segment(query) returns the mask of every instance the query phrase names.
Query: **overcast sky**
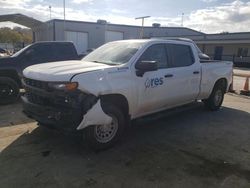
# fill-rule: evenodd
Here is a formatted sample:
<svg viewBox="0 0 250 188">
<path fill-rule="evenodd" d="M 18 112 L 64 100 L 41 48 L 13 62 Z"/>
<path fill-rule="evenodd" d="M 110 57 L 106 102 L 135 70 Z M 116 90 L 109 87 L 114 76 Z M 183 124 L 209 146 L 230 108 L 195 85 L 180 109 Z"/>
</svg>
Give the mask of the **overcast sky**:
<svg viewBox="0 0 250 188">
<path fill-rule="evenodd" d="M 66 0 L 66 19 L 72 20 L 89 21 L 95 21 L 98 19 L 104 19 L 111 23 L 120 24 L 137 25 L 141 25 L 141 21 L 133 19 L 136 17 L 145 16 L 151 16 L 151 18 L 145 20 L 145 25 L 149 26 L 153 23 L 159 23 L 163 26 L 181 26 L 182 14 L 184 12 L 184 26 L 207 33 L 216 33 L 225 31 L 230 32 L 250 32 L 250 1 L 244 0 L 162 0 Z M 52 19 L 56 18 L 63 19 L 63 0 L 0 0 L 0 14 L 21 13 L 35 18 L 39 20 L 46 21 L 50 19 L 49 6 L 51 6 L 52 14 Z M 11 26 L 12 24 L 6 23 L 0 23 L 0 26 Z"/>
</svg>

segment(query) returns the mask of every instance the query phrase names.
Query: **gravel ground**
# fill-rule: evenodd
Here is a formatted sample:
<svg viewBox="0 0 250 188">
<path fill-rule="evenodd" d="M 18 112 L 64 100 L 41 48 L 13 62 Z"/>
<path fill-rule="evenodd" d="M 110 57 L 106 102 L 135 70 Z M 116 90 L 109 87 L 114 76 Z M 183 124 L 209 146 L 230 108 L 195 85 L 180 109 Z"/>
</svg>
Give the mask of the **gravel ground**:
<svg viewBox="0 0 250 188">
<path fill-rule="evenodd" d="M 109 150 L 97 153 L 90 151 L 78 143 L 78 138 L 63 135 L 54 131 L 50 131 L 36 126 L 36 123 L 22 115 L 20 103 L 7 106 L 0 106 L 0 187 L 23 187 L 27 188 L 40 187 L 107 187 L 111 188 L 128 187 L 140 187 L 145 188 L 149 187 L 194 188 L 204 187 L 237 188 L 250 188 L 250 98 L 227 94 L 221 111 L 211 112 L 204 109 L 203 105 L 199 103 L 173 112 L 166 112 L 134 122 L 132 127 L 128 130 L 121 142 Z"/>
</svg>

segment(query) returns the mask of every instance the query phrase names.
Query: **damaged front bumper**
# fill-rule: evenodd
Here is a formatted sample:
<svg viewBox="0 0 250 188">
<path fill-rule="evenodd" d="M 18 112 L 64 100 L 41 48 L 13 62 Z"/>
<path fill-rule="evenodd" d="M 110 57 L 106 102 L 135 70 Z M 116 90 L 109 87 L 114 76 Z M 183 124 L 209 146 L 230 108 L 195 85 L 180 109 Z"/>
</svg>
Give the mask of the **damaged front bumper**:
<svg viewBox="0 0 250 188">
<path fill-rule="evenodd" d="M 38 121 L 39 125 L 57 129 L 64 130 L 69 132 L 73 132 L 77 131 L 77 127 L 80 125 L 84 118 L 84 115 L 97 103 L 98 99 L 96 96 L 89 94 L 84 93 L 78 90 L 72 92 L 58 91 L 54 90 L 50 90 L 45 86 L 49 83 L 27 79 L 23 82 L 26 92 L 24 96 L 22 96 L 23 106 L 23 112 L 29 117 Z"/>
<path fill-rule="evenodd" d="M 41 126 L 45 126 L 49 128 L 53 128 L 60 129 L 67 131 L 72 132 L 76 131 L 77 126 L 79 125 L 82 120 L 83 116 L 81 112 L 76 108 L 65 109 L 56 107 L 44 106 L 33 103 L 30 102 L 27 97 L 23 96 L 22 98 L 23 102 L 23 112 L 29 117 L 37 121 Z"/>
</svg>

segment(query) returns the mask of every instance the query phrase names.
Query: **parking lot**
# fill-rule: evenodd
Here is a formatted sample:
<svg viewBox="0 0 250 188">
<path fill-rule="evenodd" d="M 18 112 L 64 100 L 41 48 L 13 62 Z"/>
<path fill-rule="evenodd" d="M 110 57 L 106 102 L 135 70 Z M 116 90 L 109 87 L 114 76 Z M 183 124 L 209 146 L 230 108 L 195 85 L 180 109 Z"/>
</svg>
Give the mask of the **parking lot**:
<svg viewBox="0 0 250 188">
<path fill-rule="evenodd" d="M 0 187 L 184 187 L 188 188 L 199 187 L 250 187 L 250 102 L 249 98 L 228 94 L 221 110 L 217 112 L 206 111 L 201 103 L 175 111 L 162 113 L 140 121 L 134 122 L 132 127 L 127 130 L 126 134 L 120 143 L 113 148 L 106 151 L 95 153 L 78 143 L 79 139 L 72 136 L 66 136 L 56 132 L 37 127 L 36 123 L 21 114 L 21 103 L 0 107 Z"/>
<path fill-rule="evenodd" d="M 240 90 L 243 90 L 245 85 L 246 79 L 245 77 L 234 76 L 234 80 L 233 80 L 234 85 L 233 89 L 237 92 L 235 93 L 240 93 Z M 250 75 L 250 69 L 246 68 L 234 68 L 234 73 L 237 74 L 245 74 Z"/>
</svg>

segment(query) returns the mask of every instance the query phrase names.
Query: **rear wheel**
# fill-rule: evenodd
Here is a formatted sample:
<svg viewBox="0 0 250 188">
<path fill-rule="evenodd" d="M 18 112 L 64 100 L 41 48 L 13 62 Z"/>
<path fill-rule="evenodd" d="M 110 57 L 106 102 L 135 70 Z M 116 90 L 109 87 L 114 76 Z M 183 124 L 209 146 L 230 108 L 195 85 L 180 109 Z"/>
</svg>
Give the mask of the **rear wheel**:
<svg viewBox="0 0 250 188">
<path fill-rule="evenodd" d="M 107 103 L 103 105 L 105 109 L 104 108 L 104 112 L 112 118 L 112 122 L 110 124 L 96 125 L 88 127 L 84 132 L 85 136 L 86 134 L 86 139 L 87 143 L 92 149 L 97 150 L 101 150 L 106 149 L 114 145 L 121 137 L 124 130 L 125 124 L 125 119 L 124 115 L 120 109 L 116 106 L 112 104 Z"/>
<path fill-rule="evenodd" d="M 19 95 L 19 87 L 18 85 L 13 79 L 5 77 L 0 77 L 0 104 L 7 104 L 15 102 L 18 99 Z"/>
<path fill-rule="evenodd" d="M 208 99 L 203 100 L 204 103 L 206 107 L 210 110 L 214 111 L 218 110 L 221 106 L 223 102 L 224 99 L 225 89 L 224 85 L 221 83 L 217 83 L 214 87 L 212 92 Z"/>
</svg>

